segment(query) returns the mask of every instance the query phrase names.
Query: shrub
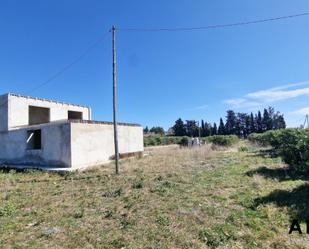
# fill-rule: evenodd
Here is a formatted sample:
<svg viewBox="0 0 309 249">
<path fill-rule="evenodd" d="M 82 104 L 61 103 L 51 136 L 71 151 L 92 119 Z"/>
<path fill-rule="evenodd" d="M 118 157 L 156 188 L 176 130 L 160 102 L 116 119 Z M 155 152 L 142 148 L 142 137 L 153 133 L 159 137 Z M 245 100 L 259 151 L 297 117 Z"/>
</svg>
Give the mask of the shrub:
<svg viewBox="0 0 309 249">
<path fill-rule="evenodd" d="M 234 227 L 227 223 L 223 224 L 218 224 L 214 226 L 213 226 L 211 230 L 205 229 L 200 231 L 198 236 L 201 241 L 205 243 L 208 247 L 209 248 L 213 249 L 217 248 L 221 245 L 226 243 L 231 240 L 235 240 L 236 238 L 235 234 Z"/>
<path fill-rule="evenodd" d="M 73 213 L 73 217 L 76 219 L 79 219 L 83 217 L 84 215 L 84 209 L 78 209 L 80 210 L 76 210 L 74 214 Z"/>
<path fill-rule="evenodd" d="M 155 138 L 148 136 L 150 137 L 145 137 L 144 140 L 144 146 L 155 146 L 156 144 L 154 143 L 156 143 L 154 139 Z"/>
<path fill-rule="evenodd" d="M 233 135 L 216 135 L 208 137 L 207 137 L 202 140 L 204 140 L 209 143 L 210 143 L 221 146 L 230 146 L 238 142 L 239 140 L 237 136 Z"/>
<path fill-rule="evenodd" d="M 157 215 L 156 219 L 156 223 L 162 226 L 168 226 L 170 223 L 169 218 L 161 215 Z"/>
<path fill-rule="evenodd" d="M 189 138 L 185 136 L 183 137 L 182 137 L 178 143 L 179 145 L 183 146 L 187 146 L 188 144 Z"/>
<path fill-rule="evenodd" d="M 144 184 L 143 180 L 139 179 L 139 180 L 133 182 L 132 187 L 132 188 L 136 189 L 140 189 L 143 188 Z"/>
<path fill-rule="evenodd" d="M 188 145 L 189 137 L 185 136 L 168 136 L 152 135 L 150 136 L 145 136 L 144 139 L 144 145 L 145 147 L 149 146 L 168 145 L 173 144 L 177 144 L 182 146 L 186 146 Z M 217 135 L 204 138 L 206 137 L 201 138 L 201 140 L 206 142 L 216 144 L 214 145 L 226 146 L 230 146 L 238 142 L 239 140 L 237 136 L 233 135 Z"/>
<path fill-rule="evenodd" d="M 248 136 L 248 140 L 251 142 L 256 143 L 262 146 L 266 146 L 271 145 L 277 147 L 279 144 L 278 138 L 277 137 L 280 132 L 284 130 L 275 130 L 277 131 L 271 130 L 271 131 L 267 131 L 263 133 L 253 133 Z"/>
<path fill-rule="evenodd" d="M 1 207 L 0 205 L 0 217 L 3 216 L 11 216 L 16 210 L 15 206 L 14 205 L 14 204 L 9 201 L 5 202 Z"/>
<path fill-rule="evenodd" d="M 199 238 L 202 242 L 206 243 L 209 248 L 215 248 L 219 247 L 220 243 L 220 240 L 212 233 L 207 230 L 203 230 L 199 232 Z"/>
<path fill-rule="evenodd" d="M 309 170 L 309 129 L 289 128 L 291 129 L 285 129 L 273 131 L 268 131 L 264 133 L 260 134 L 252 134 L 248 137 L 250 141 L 262 145 L 268 145 L 272 146 L 276 153 L 281 156 L 284 161 L 291 166 L 293 166 L 299 170 Z"/>
<path fill-rule="evenodd" d="M 155 143 L 155 145 L 161 145 L 162 143 L 162 137 L 158 136 L 156 136 L 154 137 Z"/>
<path fill-rule="evenodd" d="M 242 146 L 238 148 L 238 151 L 241 152 L 248 152 L 249 150 L 249 148 L 245 146 Z"/>
<path fill-rule="evenodd" d="M 166 136 L 156 135 L 152 135 L 150 136 L 145 136 L 144 139 L 144 145 L 145 147 L 149 146 L 168 145 L 172 144 L 187 145 L 188 137 L 178 137 L 170 136 L 172 137 Z"/>
<path fill-rule="evenodd" d="M 108 191 L 103 193 L 103 197 L 110 197 L 108 198 L 113 197 L 117 197 L 121 195 L 123 191 L 122 192 L 122 188 L 119 188 L 113 191 Z"/>
</svg>

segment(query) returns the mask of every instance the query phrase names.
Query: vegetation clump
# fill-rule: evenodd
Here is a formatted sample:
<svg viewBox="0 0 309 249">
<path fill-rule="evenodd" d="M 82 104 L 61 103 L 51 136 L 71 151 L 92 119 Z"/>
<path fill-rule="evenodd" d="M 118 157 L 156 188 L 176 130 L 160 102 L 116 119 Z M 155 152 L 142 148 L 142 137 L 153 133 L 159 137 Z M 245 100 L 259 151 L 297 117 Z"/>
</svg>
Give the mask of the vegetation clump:
<svg viewBox="0 0 309 249">
<path fill-rule="evenodd" d="M 175 136 L 180 136 L 199 137 L 197 136 L 206 137 L 216 135 L 235 135 L 241 138 L 247 138 L 248 135 L 255 132 L 260 133 L 270 130 L 284 129 L 286 125 L 283 115 L 278 112 L 277 113 L 273 107 L 268 107 L 267 109 L 265 108 L 263 112 L 260 111 L 256 114 L 250 113 L 237 113 L 232 110 L 228 110 L 226 113 L 226 119 L 220 118 L 219 125 L 202 120 L 201 122 L 194 120 L 186 120 L 184 121 L 180 118 L 176 120 L 174 125 L 171 129 L 174 133 Z"/>
<path fill-rule="evenodd" d="M 16 208 L 12 202 L 8 201 L 6 202 L 5 202 L 3 206 L 0 206 L 0 217 L 3 216 L 10 216 L 15 213 L 16 209 Z"/>
<path fill-rule="evenodd" d="M 144 145 L 145 147 L 150 146 L 169 145 L 174 144 L 183 145 L 183 146 L 188 144 L 188 137 L 184 136 L 180 137 L 170 136 L 154 135 L 144 136 Z"/>
<path fill-rule="evenodd" d="M 117 188 L 116 190 L 112 191 L 107 191 L 103 193 L 103 197 L 111 198 L 113 197 L 117 197 L 121 195 L 123 191 L 122 188 Z"/>
<path fill-rule="evenodd" d="M 140 189 L 144 187 L 144 183 L 142 179 L 139 180 L 135 181 L 134 181 L 132 185 L 132 188 L 135 189 Z"/>
<path fill-rule="evenodd" d="M 285 129 L 273 131 L 268 131 L 264 133 L 260 134 L 252 134 L 248 137 L 249 141 L 250 141 L 259 145 L 266 146 L 268 145 L 272 147 L 275 153 L 281 157 L 284 161 L 292 167 L 298 170 L 309 170 L 309 129 L 289 128 L 290 129 Z"/>
</svg>

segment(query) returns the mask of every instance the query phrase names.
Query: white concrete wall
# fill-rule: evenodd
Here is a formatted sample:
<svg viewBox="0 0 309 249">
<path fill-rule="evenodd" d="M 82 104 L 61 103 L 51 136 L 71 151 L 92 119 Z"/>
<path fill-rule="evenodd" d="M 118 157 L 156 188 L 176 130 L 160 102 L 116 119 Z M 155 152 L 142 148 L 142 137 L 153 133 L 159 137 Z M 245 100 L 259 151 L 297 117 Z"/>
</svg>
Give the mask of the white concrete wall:
<svg viewBox="0 0 309 249">
<path fill-rule="evenodd" d="M 52 101 L 38 99 L 12 95 L 8 95 L 8 125 L 9 129 L 15 127 L 28 125 L 29 120 L 28 111 L 28 106 L 34 106 L 50 108 L 50 121 L 54 121 L 68 119 L 68 111 L 74 111 L 83 112 L 83 120 L 91 120 L 91 113 L 90 108 L 75 105 L 60 103 Z M 2 115 L 1 118 L 2 120 Z"/>
<path fill-rule="evenodd" d="M 83 123 L 63 121 L 64 122 L 35 125 L 3 132 L 0 132 L 0 163 L 12 164 L 55 167 L 68 167 L 75 169 L 98 165 L 109 162 L 114 153 L 113 125 L 109 124 L 87 123 Z M 122 154 L 126 153 L 141 152 L 144 150 L 143 145 L 143 130 L 141 126 L 122 125 L 118 125 L 119 152 Z M 27 150 L 27 131 L 41 129 L 42 150 Z"/>
<path fill-rule="evenodd" d="M 8 129 L 8 95 L 1 95 L 0 98 L 0 132 L 3 131 L 7 131 Z"/>
<path fill-rule="evenodd" d="M 93 124 L 71 123 L 71 142 L 72 168 L 81 168 L 89 166 L 99 165 L 108 162 L 114 154 L 114 147 L 113 126 L 109 124 Z M 143 145 L 143 129 L 139 126 L 132 126 L 118 125 L 119 154 L 120 153 L 140 152 L 144 150 Z"/>
<path fill-rule="evenodd" d="M 7 163 L 25 165 L 43 166 L 66 167 L 71 167 L 71 157 L 70 134 L 70 123 L 64 123 L 62 124 L 56 124 L 36 125 L 29 128 L 18 129 L 6 132 L 0 132 L 0 163 Z M 42 135 L 42 150 L 27 150 L 27 130 L 41 129 Z"/>
<path fill-rule="evenodd" d="M 71 167 L 71 142 L 70 129 L 70 125 L 68 122 L 67 124 L 53 125 L 46 125 L 42 130 L 42 151 L 40 155 L 44 160 L 44 164 L 51 165 L 67 167 Z"/>
</svg>

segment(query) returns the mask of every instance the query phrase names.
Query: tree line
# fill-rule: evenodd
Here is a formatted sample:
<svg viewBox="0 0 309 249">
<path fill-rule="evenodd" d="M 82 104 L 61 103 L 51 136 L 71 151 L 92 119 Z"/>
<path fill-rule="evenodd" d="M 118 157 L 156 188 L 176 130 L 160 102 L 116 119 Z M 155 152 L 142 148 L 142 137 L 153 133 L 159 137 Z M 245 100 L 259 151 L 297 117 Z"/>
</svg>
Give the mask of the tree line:
<svg viewBox="0 0 309 249">
<path fill-rule="evenodd" d="M 148 126 L 146 126 L 143 131 L 144 131 L 145 134 L 151 133 L 163 135 L 165 134 L 165 132 L 163 128 L 164 127 L 158 127 L 160 126 L 156 127 L 152 127 L 150 130 L 148 127 Z"/>
<path fill-rule="evenodd" d="M 185 122 L 180 118 L 176 120 L 174 126 L 172 127 L 173 135 L 178 136 L 189 136 L 196 137 L 198 136 L 205 137 L 213 135 L 236 135 L 241 138 L 245 138 L 251 133 L 261 133 L 270 130 L 285 129 L 286 125 L 283 114 L 280 114 L 280 112 L 276 112 L 273 107 L 268 107 L 267 109 L 265 108 L 262 115 L 260 110 L 257 114 L 249 113 L 236 113 L 232 110 L 227 111 L 225 122 L 221 117 L 218 126 L 215 122 L 213 124 L 203 120 L 199 123 L 198 121 L 194 120 L 186 120 Z"/>
</svg>

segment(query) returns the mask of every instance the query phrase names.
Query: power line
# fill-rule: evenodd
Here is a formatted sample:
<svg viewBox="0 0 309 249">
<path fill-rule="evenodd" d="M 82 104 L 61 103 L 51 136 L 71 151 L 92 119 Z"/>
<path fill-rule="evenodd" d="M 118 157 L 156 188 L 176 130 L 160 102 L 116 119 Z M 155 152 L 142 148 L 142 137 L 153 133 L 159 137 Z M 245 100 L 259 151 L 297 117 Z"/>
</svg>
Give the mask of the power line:
<svg viewBox="0 0 309 249">
<path fill-rule="evenodd" d="M 68 70 L 78 62 L 82 59 L 93 49 L 101 43 L 101 41 L 103 41 L 109 33 L 111 31 L 104 33 L 103 36 L 98 39 L 91 45 L 86 49 L 77 57 L 71 62 L 63 67 L 63 68 L 54 74 L 45 81 L 40 84 L 34 88 L 29 92 L 31 92 L 35 91 L 41 88 L 46 85 L 60 76 L 66 71 Z"/>
<path fill-rule="evenodd" d="M 85 57 L 88 53 L 102 42 L 107 36 L 110 32 L 110 30 L 106 32 L 103 35 L 95 41 L 78 56 L 72 61 L 66 65 L 61 69 L 57 72 L 51 76 L 46 80 L 29 91 L 28 95 L 29 94 L 43 87 L 62 75 L 62 74 L 68 70 L 78 62 Z M 1 107 L 8 103 L 8 100 L 7 100 L 2 103 L 0 103 L 0 107 Z"/>
<path fill-rule="evenodd" d="M 169 28 L 120 28 L 117 30 L 122 31 L 126 31 L 147 32 L 156 32 L 165 31 L 169 32 L 186 31 L 201 31 L 211 29 L 224 28 L 238 26 L 250 25 L 255 24 L 269 22 L 287 19 L 295 18 L 309 15 L 309 12 L 306 12 L 298 14 L 283 16 L 264 19 L 261 19 L 249 21 L 241 22 L 226 24 L 219 24 L 206 26 L 194 27 L 189 27 Z"/>
</svg>

